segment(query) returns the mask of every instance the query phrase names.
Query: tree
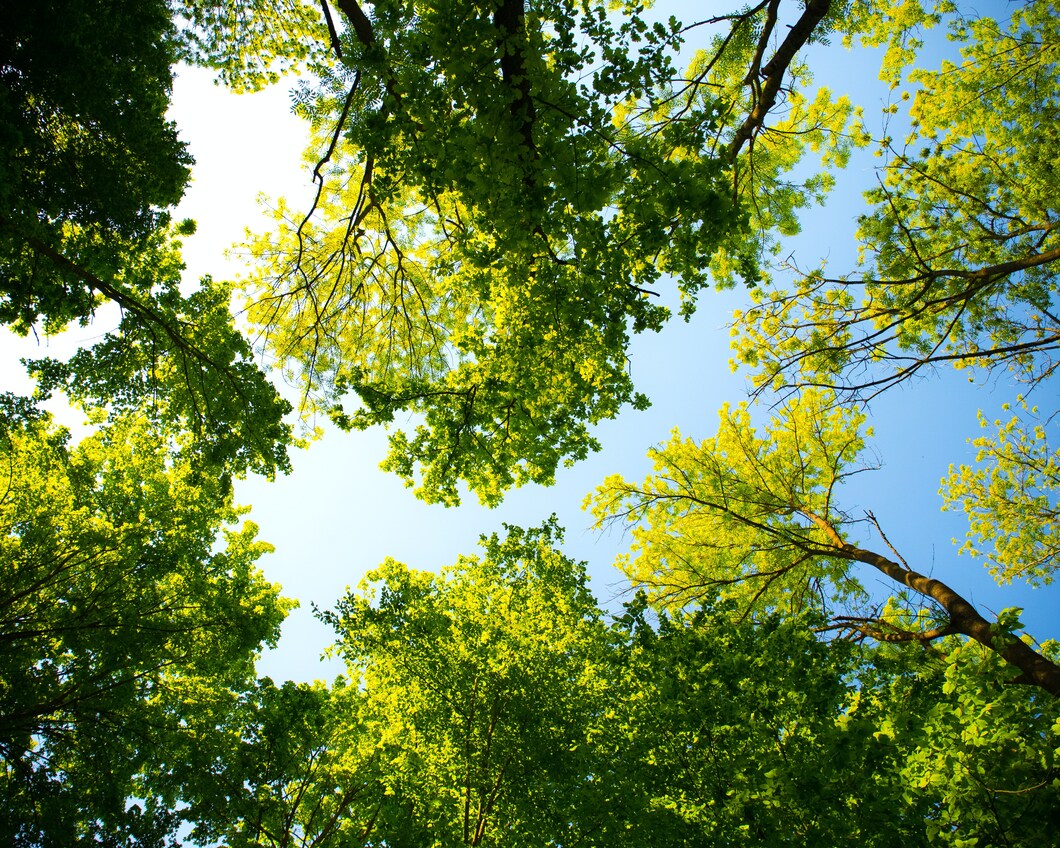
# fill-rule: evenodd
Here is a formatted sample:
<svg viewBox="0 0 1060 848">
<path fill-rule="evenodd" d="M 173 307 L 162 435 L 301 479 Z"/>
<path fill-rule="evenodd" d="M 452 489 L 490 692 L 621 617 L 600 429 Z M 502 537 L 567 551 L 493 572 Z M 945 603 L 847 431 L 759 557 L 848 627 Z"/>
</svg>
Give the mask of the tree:
<svg viewBox="0 0 1060 848">
<path fill-rule="evenodd" d="M 400 408 L 421 411 L 426 421 L 411 437 L 395 434 L 389 467 L 411 481 L 422 470 L 421 497 L 451 503 L 458 499 L 457 481 L 463 479 L 485 502 L 495 503 L 512 484 L 550 481 L 560 460 L 583 458 L 595 445 L 587 426 L 637 399 L 625 368 L 626 319 L 639 329 L 659 325 L 666 311 L 646 300 L 646 287 L 660 275 L 653 254 L 664 268 L 702 254 L 725 232 L 731 212 L 714 162 L 683 157 L 669 164 L 648 148 L 613 158 L 609 115 L 594 104 L 598 93 L 571 80 L 590 60 L 572 41 L 578 30 L 616 54 L 613 87 L 658 75 L 661 56 L 625 59 L 633 24 L 616 33 L 609 22 L 559 6 L 527 30 L 518 3 L 469 11 L 465 5 L 376 9 L 374 21 L 348 2 L 344 64 L 326 76 L 319 94 L 304 97 L 302 109 L 317 123 L 321 149 L 319 200 L 305 219 L 278 208 L 279 229 L 250 245 L 263 262 L 251 286 L 251 319 L 262 325 L 262 336 L 303 382 L 306 401 L 348 428 L 389 422 Z M 682 189 L 699 198 L 702 215 L 682 219 L 674 215 Z M 342 409 L 341 397 L 352 388 L 363 403 L 351 416 Z M 674 151 L 681 140 L 665 137 L 656 145 Z M 650 36 L 654 45 L 669 35 L 661 28 Z M 609 222 L 600 213 L 605 205 L 617 211 Z M 565 35 L 547 41 L 545 26 Z"/>
<path fill-rule="evenodd" d="M 175 811 L 158 803 L 139 783 L 162 739 L 158 725 L 160 705 L 195 679 L 238 681 L 252 675 L 255 652 L 278 637 L 279 625 L 290 605 L 253 565 L 270 546 L 255 540 L 256 528 L 248 522 L 240 529 L 229 526 L 240 516 L 223 476 L 183 452 L 144 416 L 125 415 L 72 448 L 67 434 L 43 417 L 21 419 L 9 412 L 4 417 L 0 448 L 3 475 L 0 616 L 0 743 L 3 813 L 0 822 L 7 843 L 14 845 L 118 844 L 131 839 L 159 845 L 175 822 Z"/>
<path fill-rule="evenodd" d="M 198 60 L 218 67 L 238 87 L 267 80 L 269 62 L 309 62 L 320 82 L 302 84 L 295 107 L 313 123 L 316 199 L 306 214 L 276 204 L 277 228 L 250 242 L 259 264 L 247 287 L 250 317 L 260 328 L 259 342 L 302 387 L 304 414 L 327 413 L 344 428 L 389 424 L 401 409 L 423 416 L 413 433 L 395 432 L 386 466 L 406 479 L 425 500 L 456 503 L 461 480 L 486 503 L 496 503 L 511 485 L 550 482 L 560 462 L 573 462 L 597 447 L 589 425 L 616 415 L 623 404 L 645 405 L 627 374 L 625 355 L 631 332 L 660 329 L 670 310 L 650 299 L 666 274 L 677 280 L 686 314 L 710 279 L 759 278 L 759 254 L 773 227 L 797 229 L 795 210 L 826 192 L 827 176 L 797 185 L 785 176 L 810 149 L 841 163 L 859 137 L 846 130 L 853 107 L 823 92 L 807 99 L 808 73 L 796 55 L 832 30 L 859 26 L 862 15 L 843 4 L 811 1 L 789 13 L 775 0 L 683 27 L 676 19 L 652 21 L 633 3 L 612 14 L 602 6 L 567 2 L 478 4 L 361 4 L 342 0 L 334 17 L 326 2 L 314 38 L 304 4 L 287 27 L 268 5 L 241 4 L 249 34 L 201 32 L 216 21 L 189 3 Z M 681 44 L 712 25 L 724 31 L 683 75 L 673 66 Z M 342 406 L 351 391 L 358 396 L 352 413 Z"/>
<path fill-rule="evenodd" d="M 191 704 L 170 714 L 172 735 L 149 785 L 190 823 L 195 844 L 345 846 L 581 844 L 586 846 L 779 845 L 1007 844 L 1031 847 L 1043 842 L 1060 799 L 1055 788 L 1058 699 L 1009 685 L 1005 661 L 971 643 L 924 648 L 905 642 L 865 650 L 851 641 L 820 639 L 821 616 L 768 613 L 740 618 L 736 601 L 704 596 L 696 613 L 652 616 L 643 594 L 609 625 L 584 587 L 582 570 L 553 547 L 558 530 L 547 525 L 483 539 L 484 556 L 465 558 L 436 576 L 387 562 L 325 618 L 335 624 L 349 672 L 332 686 L 261 682 L 238 691 L 196 689 Z"/>
<path fill-rule="evenodd" d="M 367 734 L 361 713 L 362 693 L 340 679 L 332 686 L 286 682 L 279 686 L 267 678 L 233 688 L 217 680 L 193 693 L 194 710 L 185 709 L 187 701 L 172 699 L 164 721 L 168 743 L 147 783 L 170 809 L 179 809 L 193 844 L 244 846 L 336 846 L 373 844 L 381 809 L 391 801 L 386 792 L 385 769 L 388 764 L 376 750 L 376 740 Z"/>
<path fill-rule="evenodd" d="M 891 809 L 907 809 L 919 819 L 920 839 L 930 845 L 1047 845 L 1053 838 L 1048 829 L 1060 806 L 1057 779 L 1058 699 L 1041 690 L 1011 685 L 1011 667 L 996 653 L 976 643 L 951 636 L 926 651 L 910 642 L 880 645 L 858 672 L 859 689 L 839 719 L 841 728 L 853 735 L 869 734 L 889 752 L 890 779 L 900 787 Z M 1060 657 L 1055 640 L 1042 647 L 1054 662 Z"/>
<path fill-rule="evenodd" d="M 194 222 L 172 223 L 170 213 L 188 182 L 191 159 L 167 113 L 178 42 L 169 4 L 88 0 L 70 3 L 39 2 L 4 14 L 0 35 L 0 321 L 21 335 L 58 333 L 75 321 L 86 325 L 105 302 L 122 311 L 117 328 L 67 362 L 40 360 L 28 363 L 39 384 L 34 398 L 1 397 L 0 458 L 6 482 L 0 512 L 5 534 L 0 550 L 0 643 L 1 831 L 12 845 L 172 844 L 179 814 L 156 790 L 157 752 L 175 739 L 162 733 L 165 721 L 220 685 L 245 686 L 261 644 L 274 642 L 289 604 L 253 565 L 269 546 L 255 540 L 256 527 L 231 527 L 243 512 L 232 504 L 231 476 L 287 470 L 288 406 L 257 367 L 249 346 L 233 325 L 230 286 L 204 279 L 197 290 L 181 289 L 180 238 L 194 232 Z M 86 409 L 95 432 L 76 446 L 35 405 L 58 388 Z"/>
<path fill-rule="evenodd" d="M 1015 11 L 1008 27 L 988 18 L 967 19 L 943 2 L 930 12 L 915 3 L 889 14 L 872 12 L 851 22 L 847 32 L 871 44 L 888 43 L 882 76 L 898 89 L 917 53 L 916 28 L 948 20 L 953 37 L 962 42 L 962 64 L 944 63 L 939 72 L 912 69 L 911 133 L 902 152 L 887 138 L 880 143 L 887 158 L 859 233 L 867 257 L 865 275 L 831 280 L 822 272 L 799 275 L 791 292 L 767 281 L 753 292 L 754 305 L 736 315 L 736 359 L 752 365 L 757 391 L 803 392 L 775 416 L 762 439 L 752 430 L 748 408 L 724 409 L 718 436 L 697 446 L 676 436 L 657 454 L 659 474 L 639 488 L 616 478 L 604 484 L 596 503 L 600 519 L 624 516 L 637 525 L 638 552 L 627 573 L 653 591 L 656 602 L 683 604 L 710 585 L 743 599 L 743 608 L 840 610 L 862 591 L 849 570 L 852 562 L 868 564 L 940 607 L 935 614 L 919 614 L 909 627 L 893 607 L 843 618 L 850 632 L 883 640 L 933 640 L 957 631 L 999 651 L 1024 672 L 1021 679 L 1057 692 L 1056 668 L 1019 641 L 1003 635 L 1012 622 L 991 625 L 948 587 L 912 571 L 896 552 L 886 556 L 851 545 L 844 533 L 850 524 L 832 498 L 864 444 L 857 430 L 864 416 L 857 408 L 831 408 L 837 402 L 875 394 L 932 363 L 948 360 L 991 368 L 1004 363 L 1034 384 L 1051 375 L 1053 274 L 1050 174 L 1044 153 L 1048 130 L 1005 118 L 1011 114 L 1048 114 L 1055 106 L 1055 11 L 1049 3 L 1030 4 Z M 1030 431 L 1013 422 L 993 441 L 982 442 L 981 467 L 955 469 L 943 486 L 950 503 L 961 502 L 973 518 L 970 549 L 977 539 L 996 539 L 997 575 L 1047 580 L 1052 566 L 1051 467 L 1044 426 Z"/>
<path fill-rule="evenodd" d="M 872 722 L 856 725 L 841 720 L 855 698 L 850 676 L 858 673 L 859 655 L 850 643 L 820 640 L 813 631 L 814 617 L 769 615 L 736 621 L 732 604 L 706 599 L 695 614 L 660 615 L 656 627 L 647 623 L 647 600 L 642 594 L 615 624 L 616 641 L 608 666 L 614 698 L 594 737 L 594 784 L 599 795 L 582 813 L 609 826 L 600 836 L 635 845 L 870 845 L 919 844 L 923 838 L 922 810 L 904 801 L 891 740 L 874 736 Z"/>
<path fill-rule="evenodd" d="M 853 396 L 870 396 L 935 364 L 949 362 L 961 368 L 1005 369 L 1034 385 L 1054 374 L 1060 329 L 1054 301 L 1057 293 L 1056 178 L 1051 158 L 1060 93 L 1055 61 L 1060 42 L 1056 4 L 1044 0 L 1017 5 L 1007 23 L 987 17 L 965 18 L 949 3 L 935 4 L 948 15 L 951 37 L 962 45 L 960 62 L 945 61 L 937 71 L 911 66 L 916 57 L 915 42 L 889 51 L 884 74 L 895 90 L 894 114 L 907 102 L 910 130 L 902 146 L 886 135 L 880 142 L 878 186 L 866 195 L 871 209 L 861 217 L 858 238 L 864 261 L 857 273 L 833 278 L 822 269 L 796 275 L 792 288 L 764 287 L 756 292 L 755 303 L 736 318 L 738 359 L 755 367 L 758 386 L 782 387 L 825 383 Z M 908 13 L 895 18 L 928 23 L 940 20 L 907 3 Z M 890 35 L 885 25 L 866 37 L 876 43 Z"/>
<path fill-rule="evenodd" d="M 226 459 L 226 474 L 286 470 L 290 429 L 282 420 L 289 408 L 254 363 L 250 348 L 232 325 L 229 287 L 206 280 L 190 296 L 181 293 L 179 238 L 194 232 L 194 222 L 172 223 L 168 209 L 179 201 L 189 178 L 191 160 L 173 122 L 166 118 L 178 42 L 168 3 L 131 4 L 114 0 L 79 0 L 73 3 L 36 2 L 5 16 L 0 33 L 0 127 L 0 321 L 19 334 L 60 332 L 74 322 L 87 324 L 104 301 L 121 309 L 121 324 L 94 348 L 81 351 L 71 363 L 42 362 L 35 365 L 44 396 L 61 386 L 74 400 L 121 411 L 147 404 L 166 411 L 176 426 L 198 431 L 213 460 Z"/>
<path fill-rule="evenodd" d="M 615 476 L 605 481 L 594 497 L 593 508 L 597 521 L 622 520 L 632 527 L 636 557 L 621 563 L 635 585 L 644 585 L 660 605 L 679 609 L 714 590 L 737 601 L 744 616 L 766 609 L 790 614 L 812 609 L 835 615 L 833 628 L 884 642 L 912 641 L 926 644 L 958 633 L 999 654 L 1019 672 L 1011 682 L 1030 684 L 1060 696 L 1060 665 L 1011 634 L 1019 615 L 1007 609 L 993 625 L 951 587 L 910 567 L 896 550 L 884 555 L 847 540 L 854 522 L 840 510 L 837 490 L 845 479 L 868 469 L 857 461 L 865 443 L 861 431 L 866 416 L 857 409 L 835 405 L 832 394 L 808 391 L 784 405 L 759 437 L 746 405 L 721 410 L 718 435 L 697 445 L 675 433 L 669 443 L 653 452 L 656 473 L 639 486 Z M 897 593 L 909 592 L 922 607 L 910 616 L 901 602 L 892 601 L 883 609 L 864 614 L 850 612 L 842 605 L 867 598 L 851 569 L 854 563 L 870 566 L 893 582 Z M 886 544 L 886 537 L 869 512 L 868 518 Z"/>
<path fill-rule="evenodd" d="M 564 557 L 552 546 L 560 537 L 554 522 L 532 530 L 507 527 L 507 537 L 482 537 L 483 557 L 464 557 L 438 575 L 413 571 L 391 560 L 367 576 L 361 595 L 349 595 L 323 618 L 335 626 L 340 640 L 335 648 L 346 660 L 351 681 L 358 681 L 365 693 L 362 718 L 384 763 L 389 802 L 375 824 L 379 834 L 370 844 L 519 844 L 540 840 L 542 833 L 561 843 L 570 825 L 569 811 L 584 774 L 581 750 L 587 724 L 599 705 L 601 680 L 592 672 L 604 631 L 597 606 L 587 589 L 584 567 Z"/>
<path fill-rule="evenodd" d="M 173 125 L 167 118 L 175 35 L 165 2 L 153 2 L 136 8 L 116 2 L 36 3 L 6 15 L 0 38 L 0 63 L 4 80 L 0 144 L 0 279 L 0 320 L 25 334 L 40 319 L 49 333 L 61 329 L 70 321 L 88 319 L 98 294 L 89 280 L 78 278 L 69 266 L 103 270 L 99 277 L 113 276 L 121 263 L 110 262 L 109 237 L 133 243 L 154 231 L 164 219 L 162 210 L 178 202 L 189 177 L 190 158 Z"/>
<path fill-rule="evenodd" d="M 4 83 L 1 197 L 4 211 L 4 260 L 15 264 L 5 269 L 5 323 L 32 323 L 40 313 L 53 318 L 79 318 L 90 305 L 81 295 L 64 305 L 45 290 L 55 269 L 44 266 L 34 275 L 27 256 L 16 248 L 18 236 L 61 237 L 61 223 L 116 231 L 131 238 L 154 230 L 162 210 L 179 200 L 189 176 L 190 159 L 173 123 L 166 119 L 175 46 L 173 27 L 166 3 L 152 1 L 137 8 L 112 0 L 66 3 L 45 2 L 12 11 L 5 18 L 0 38 Z M 22 291 L 13 290 L 10 274 L 22 283 Z"/>
</svg>

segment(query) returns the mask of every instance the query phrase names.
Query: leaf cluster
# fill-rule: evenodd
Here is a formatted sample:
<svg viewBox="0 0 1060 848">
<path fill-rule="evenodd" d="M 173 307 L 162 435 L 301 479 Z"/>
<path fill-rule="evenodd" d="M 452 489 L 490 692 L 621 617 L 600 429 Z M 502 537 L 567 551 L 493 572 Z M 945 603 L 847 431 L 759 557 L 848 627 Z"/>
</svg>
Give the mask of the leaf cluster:
<svg viewBox="0 0 1060 848">
<path fill-rule="evenodd" d="M 166 434 L 141 416 L 125 416 L 71 448 L 66 433 L 46 421 L 7 421 L 0 442 L 4 487 L 0 502 L 2 591 L 0 595 L 0 749 L 4 811 L 0 824 L 9 845 L 72 844 L 98 836 L 147 839 L 155 826 L 173 817 L 164 805 L 131 810 L 127 799 L 140 797 L 136 780 L 148 765 L 153 747 L 165 744 L 155 723 L 157 704 L 187 679 L 235 679 L 252 675 L 255 651 L 278 638 L 278 627 L 290 606 L 255 567 L 255 561 L 271 547 L 255 539 L 256 526 L 232 527 L 240 516 L 223 481 L 198 469 L 187 457 L 173 453 Z"/>
<path fill-rule="evenodd" d="M 890 43 L 883 72 L 897 91 L 888 113 L 906 107 L 910 131 L 901 145 L 886 135 L 879 142 L 878 186 L 866 194 L 870 211 L 859 219 L 858 239 L 863 261 L 855 273 L 833 278 L 821 271 L 797 272 L 792 287 L 760 290 L 751 308 L 736 316 L 736 360 L 754 366 L 760 388 L 827 383 L 855 396 L 871 396 L 933 364 L 950 362 L 958 367 L 1007 368 L 1020 379 L 1036 384 L 1053 373 L 1057 340 L 1055 210 L 1056 185 L 1050 156 L 1057 98 L 1057 14 L 1053 3 L 1036 1 L 1016 9 L 1007 23 L 987 17 L 965 18 L 944 2 L 931 14 L 913 2 L 869 25 L 868 43 Z M 945 19 L 960 50 L 960 61 L 944 61 L 937 71 L 911 66 L 921 42 L 911 32 Z"/>
<path fill-rule="evenodd" d="M 859 459 L 864 446 L 864 413 L 836 405 L 830 394 L 808 392 L 798 401 L 787 402 L 759 435 L 753 425 L 749 406 L 722 407 L 717 435 L 698 444 L 675 431 L 669 442 L 652 451 L 654 472 L 639 486 L 616 476 L 606 479 L 588 502 L 599 525 L 617 520 L 632 528 L 633 556 L 618 563 L 635 585 L 644 588 L 654 605 L 664 609 L 682 609 L 718 592 L 744 615 L 766 610 L 793 613 L 808 610 L 829 611 L 837 602 L 860 598 L 864 593 L 827 529 L 844 518 L 837 501 L 838 488 L 847 478 L 865 469 Z"/>
<path fill-rule="evenodd" d="M 317 200 L 304 216 L 277 204 L 276 228 L 249 243 L 258 264 L 247 286 L 252 320 L 260 327 L 260 342 L 302 386 L 304 414 L 327 413 L 344 428 L 389 424 L 398 412 L 413 412 L 422 423 L 394 434 L 385 467 L 400 474 L 425 500 L 456 503 L 461 481 L 490 505 L 514 485 L 551 482 L 559 463 L 573 463 L 597 448 L 590 426 L 648 401 L 634 390 L 624 359 L 632 333 L 661 329 L 671 310 L 651 300 L 668 279 L 676 280 L 684 315 L 692 314 L 697 293 L 713 281 L 759 280 L 759 255 L 772 229 L 797 230 L 796 210 L 826 192 L 830 180 L 820 176 L 798 185 L 783 177 L 811 150 L 840 165 L 861 137 L 848 131 L 853 107 L 823 90 L 811 99 L 800 92 L 810 76 L 794 56 L 823 31 L 843 25 L 847 11 L 810 8 L 766 62 L 779 37 L 774 2 L 685 27 L 674 18 L 652 22 L 638 6 L 616 11 L 560 0 L 539 4 L 373 4 L 367 12 L 352 0 L 338 4 L 344 23 L 335 61 L 297 91 L 296 110 L 312 121 Z M 688 31 L 707 24 L 731 28 L 681 74 L 675 62 Z M 352 414 L 345 393 L 357 395 Z"/>
</svg>

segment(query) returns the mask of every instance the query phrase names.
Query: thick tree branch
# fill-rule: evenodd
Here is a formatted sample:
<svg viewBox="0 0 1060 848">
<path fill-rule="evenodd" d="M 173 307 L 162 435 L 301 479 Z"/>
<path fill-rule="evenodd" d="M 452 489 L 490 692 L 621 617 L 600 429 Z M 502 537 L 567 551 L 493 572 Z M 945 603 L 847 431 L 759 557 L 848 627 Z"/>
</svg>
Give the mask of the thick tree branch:
<svg viewBox="0 0 1060 848">
<path fill-rule="evenodd" d="M 737 131 L 728 147 L 726 157 L 730 162 L 736 158 L 744 145 L 759 132 L 767 115 L 776 102 L 785 73 L 799 50 L 807 43 L 817 26 L 829 11 L 831 0 L 807 0 L 803 15 L 790 29 L 786 37 L 770 60 L 760 71 L 764 81 L 752 110 Z"/>
<path fill-rule="evenodd" d="M 343 59 L 340 41 L 327 0 L 320 0 L 323 12 L 329 32 L 331 43 L 338 59 Z"/>
<path fill-rule="evenodd" d="M 400 108 L 402 100 L 392 69 L 386 63 L 385 50 L 380 47 L 370 20 L 355 0 L 336 0 L 336 4 L 348 20 L 358 40 L 369 51 L 377 49 L 382 51 L 382 74 L 386 92 Z M 385 115 L 388 110 L 385 102 L 381 110 Z"/>
<path fill-rule="evenodd" d="M 766 18 L 758 42 L 755 53 L 744 81 L 745 85 L 757 85 L 761 70 L 762 59 L 777 22 L 780 0 L 769 0 L 766 12 Z"/>
<path fill-rule="evenodd" d="M 521 135 L 524 147 L 532 159 L 537 157 L 537 150 L 533 140 L 532 130 L 536 115 L 525 58 L 525 47 L 526 41 L 524 0 L 503 0 L 494 12 L 493 23 L 498 32 L 498 48 L 500 52 L 500 66 L 503 80 L 517 95 L 510 105 L 511 116 Z"/>
<path fill-rule="evenodd" d="M 822 531 L 833 546 L 837 556 L 870 565 L 898 583 L 939 604 L 950 616 L 949 626 L 953 632 L 965 635 L 997 653 L 1022 672 L 1019 681 L 1035 685 L 1055 696 L 1060 696 L 1060 667 L 1036 652 L 1018 638 L 998 634 L 995 627 L 977 611 L 975 607 L 945 583 L 921 574 L 881 555 L 845 542 L 830 522 L 812 513 L 802 513 Z"/>
<path fill-rule="evenodd" d="M 350 23 L 358 40 L 366 47 L 372 47 L 376 41 L 374 31 L 370 21 L 356 0 L 336 0 L 336 4 L 346 17 Z"/>
</svg>

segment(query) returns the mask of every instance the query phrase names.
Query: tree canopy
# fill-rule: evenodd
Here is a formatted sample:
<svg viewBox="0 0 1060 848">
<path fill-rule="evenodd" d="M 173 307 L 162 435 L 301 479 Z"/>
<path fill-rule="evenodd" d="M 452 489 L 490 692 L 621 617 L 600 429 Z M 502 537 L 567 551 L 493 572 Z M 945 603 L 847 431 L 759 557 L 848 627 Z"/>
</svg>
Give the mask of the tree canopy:
<svg viewBox="0 0 1060 848">
<path fill-rule="evenodd" d="M 337 4 L 345 28 L 335 36 L 335 56 L 318 66 L 319 84 L 300 87 L 295 108 L 312 121 L 317 200 L 307 212 L 276 205 L 277 227 L 248 245 L 259 261 L 248 287 L 249 313 L 267 350 L 284 362 L 303 387 L 303 410 L 327 412 L 342 426 L 360 428 L 392 421 L 399 409 L 419 413 L 424 423 L 393 435 L 386 467 L 403 476 L 426 501 L 457 502 L 459 480 L 492 505 L 513 485 L 551 482 L 559 462 L 576 461 L 598 446 L 588 427 L 629 405 L 644 407 L 625 366 L 630 333 L 661 329 L 671 310 L 652 299 L 669 280 L 676 281 L 686 315 L 715 272 L 721 282 L 759 279 L 761 244 L 772 242 L 772 229 L 795 230 L 794 210 L 821 195 L 829 180 L 815 176 L 801 186 L 785 177 L 806 151 L 827 144 L 826 161 L 843 161 L 856 137 L 846 129 L 853 107 L 823 90 L 811 101 L 792 83 L 789 106 L 766 133 L 766 115 L 776 103 L 785 73 L 802 82 L 809 74 L 794 60 L 798 50 L 845 19 L 846 11 L 809 3 L 779 45 L 774 43 L 778 2 L 684 27 L 674 18 L 652 21 L 638 5 L 625 4 L 619 12 L 571 2 L 429 6 L 375 4 L 368 13 L 350 0 Z M 675 66 L 686 39 L 706 25 L 730 27 L 683 72 Z M 352 414 L 342 404 L 350 391 L 359 398 Z"/>
<path fill-rule="evenodd" d="M 1056 70 L 1060 38 L 1055 3 L 1037 2 L 1015 5 L 1009 20 L 951 14 L 950 35 L 960 46 L 960 58 L 933 69 L 914 66 L 916 51 L 896 52 L 885 70 L 898 95 L 889 109 L 908 118 L 909 131 L 901 143 L 888 135 L 879 140 L 878 186 L 866 195 L 870 210 L 859 219 L 858 241 L 862 263 L 857 272 L 833 278 L 824 268 L 796 274 L 791 288 L 760 288 L 753 306 L 737 317 L 737 357 L 755 366 L 760 384 L 778 386 L 825 382 L 855 395 L 871 395 L 935 363 L 950 362 L 962 368 L 1005 368 L 1033 385 L 1054 372 L 1059 323 L 1056 316 L 1056 178 L 1051 160 L 1060 91 Z"/>
<path fill-rule="evenodd" d="M 988 617 L 960 590 L 897 550 L 871 511 L 862 520 L 843 510 L 844 484 L 871 470 L 870 405 L 880 393 L 950 363 L 1015 389 L 1000 418 L 983 413 L 975 463 L 953 465 L 941 483 L 942 507 L 968 515 L 964 552 L 983 560 L 998 583 L 1050 584 L 1057 564 L 1057 412 L 1049 394 L 1058 349 L 1055 156 L 1060 8 L 1040 0 L 981 16 L 954 4 L 763 0 L 687 22 L 638 2 L 379 2 L 82 0 L 31 4 L 0 22 L 0 322 L 18 334 L 51 334 L 116 313 L 116 326 L 66 360 L 27 359 L 35 396 L 0 395 L 0 794 L 0 827 L 11 845 L 421 846 L 426 845 L 1046 845 L 1059 805 L 1060 649 L 1026 635 L 1015 606 Z M 674 431 L 643 484 L 612 475 L 589 500 L 597 521 L 627 526 L 634 549 L 619 562 L 635 595 L 621 610 L 600 608 L 555 521 L 481 537 L 481 552 L 431 574 L 388 559 L 318 618 L 332 627 L 344 673 L 330 684 L 259 679 L 253 663 L 292 606 L 256 566 L 268 549 L 233 499 L 233 477 L 287 471 L 294 431 L 323 415 L 345 430 L 388 427 L 391 451 L 384 462 L 427 502 L 455 506 L 468 491 L 490 507 L 521 484 L 544 484 L 598 447 L 596 424 L 647 404 L 628 368 L 632 338 L 709 303 L 711 287 L 744 290 L 747 301 L 733 319 L 733 362 L 749 376 L 753 399 L 723 406 L 716 436 L 697 442 Z M 296 73 L 292 107 L 312 128 L 306 159 L 317 191 L 307 209 L 276 199 L 271 229 L 247 235 L 250 268 L 242 281 L 183 280 L 182 242 L 196 225 L 173 217 L 194 165 L 168 109 L 176 61 L 210 67 L 232 89 L 249 92 Z M 859 148 L 874 148 L 880 163 L 855 235 L 861 259 L 840 272 L 779 259 Z M 815 51 L 832 39 L 874 49 L 892 96 L 879 132 L 855 103 L 814 79 Z M 59 391 L 89 417 L 79 442 L 39 407 Z M 937 68 L 922 47 L 927 29 L 944 28 L 955 46 Z M 268 360 L 295 388 L 290 405 L 259 364 Z M 889 580 L 889 592 L 866 591 L 868 572 Z"/>
<path fill-rule="evenodd" d="M 281 420 L 289 408 L 257 367 L 247 341 L 234 329 L 229 286 L 204 279 L 195 293 L 181 291 L 180 237 L 194 233 L 194 221 L 172 222 L 170 209 L 180 200 L 189 179 L 191 159 L 167 112 L 179 40 L 167 2 L 136 5 L 114 0 L 69 3 L 37 3 L 6 16 L 0 28 L 0 73 L 4 81 L 0 110 L 0 322 L 20 335 L 57 333 L 73 323 L 87 324 L 104 303 L 121 310 L 120 324 L 95 347 L 82 350 L 71 362 L 35 362 L 41 396 L 61 387 L 76 401 L 119 412 L 149 404 L 181 430 L 194 430 L 228 474 L 286 470 L 290 427 Z"/>
<path fill-rule="evenodd" d="M 166 435 L 142 416 L 124 416 L 71 449 L 67 434 L 44 418 L 27 421 L 5 416 L 0 441 L 0 456 L 5 484 L 0 513 L 3 530 L 0 603 L 0 744 L 3 811 L 0 821 L 6 843 L 14 845 L 54 845 L 150 839 L 156 828 L 167 834 L 175 816 L 167 807 L 130 807 L 127 799 L 141 796 L 137 782 L 157 745 L 165 745 L 156 723 L 161 706 L 198 678 L 235 682 L 253 674 L 253 659 L 264 643 L 274 643 L 289 605 L 254 565 L 269 546 L 255 539 L 255 525 L 233 526 L 239 517 L 226 482 L 189 456 L 171 452 Z"/>
<path fill-rule="evenodd" d="M 432 575 L 388 560 L 324 617 L 334 626 L 347 674 L 330 686 L 261 683 L 226 710 L 201 713 L 194 747 L 170 748 L 166 782 L 178 787 L 197 841 L 237 845 L 496 845 L 566 844 L 651 846 L 746 845 L 1042 844 L 1056 803 L 1057 698 L 1007 686 L 1004 663 L 966 643 L 926 657 L 918 646 L 889 643 L 867 652 L 847 640 L 819 640 L 812 627 L 821 617 L 770 614 L 736 621 L 732 602 L 705 600 L 696 614 L 663 614 L 654 622 L 642 595 L 609 624 L 585 586 L 584 568 L 561 554 L 554 524 L 481 539 L 482 551 Z"/>
</svg>

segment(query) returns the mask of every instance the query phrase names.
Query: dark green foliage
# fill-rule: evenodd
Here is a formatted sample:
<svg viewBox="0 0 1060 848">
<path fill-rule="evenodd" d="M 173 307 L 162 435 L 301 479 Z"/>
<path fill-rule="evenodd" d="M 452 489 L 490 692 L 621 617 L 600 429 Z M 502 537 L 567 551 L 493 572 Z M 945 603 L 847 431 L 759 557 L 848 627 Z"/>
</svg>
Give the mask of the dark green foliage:
<svg viewBox="0 0 1060 848">
<path fill-rule="evenodd" d="M 146 406 L 158 420 L 168 419 L 175 432 L 188 430 L 200 437 L 204 461 L 219 467 L 224 475 L 252 470 L 268 475 L 288 468 L 286 449 L 290 433 L 282 418 L 289 409 L 253 362 L 249 346 L 232 325 L 228 287 L 203 280 L 200 291 L 182 296 L 178 237 L 194 232 L 194 222 L 171 225 L 168 209 L 179 201 L 189 178 L 191 160 L 167 113 L 178 41 L 166 2 L 132 3 L 115 0 L 81 0 L 71 3 L 46 2 L 15 5 L 0 25 L 0 297 L 0 322 L 21 334 L 60 332 L 72 322 L 88 323 L 105 300 L 122 309 L 121 325 L 94 348 L 83 349 L 68 363 L 45 361 L 35 364 L 42 396 L 62 387 L 74 400 L 118 412 Z"/>
<path fill-rule="evenodd" d="M 40 318 L 56 329 L 73 319 L 86 319 L 91 312 L 93 296 L 85 280 L 73 278 L 51 262 L 31 243 L 34 238 L 63 253 L 70 253 L 66 244 L 76 232 L 96 239 L 110 235 L 135 241 L 154 231 L 165 209 L 179 201 L 188 180 L 191 161 L 172 121 L 167 121 L 175 34 L 166 2 L 127 3 L 122 0 L 46 1 L 11 5 L 0 23 L 0 289 L 0 320 L 25 333 Z M 83 260 L 76 253 L 70 257 L 108 277 L 101 265 Z"/>
</svg>

